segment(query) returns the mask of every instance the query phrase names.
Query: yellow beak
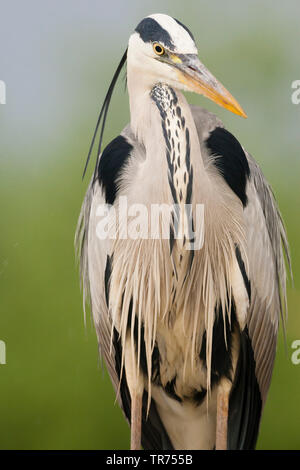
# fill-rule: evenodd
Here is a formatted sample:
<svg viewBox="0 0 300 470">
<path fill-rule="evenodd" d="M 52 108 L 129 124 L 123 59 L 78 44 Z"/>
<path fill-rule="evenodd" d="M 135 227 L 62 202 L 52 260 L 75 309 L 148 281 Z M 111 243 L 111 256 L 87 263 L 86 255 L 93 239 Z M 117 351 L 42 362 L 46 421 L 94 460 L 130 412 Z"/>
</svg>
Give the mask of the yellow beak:
<svg viewBox="0 0 300 470">
<path fill-rule="evenodd" d="M 233 96 L 229 92 L 208 70 L 200 61 L 196 54 L 178 55 L 172 55 L 170 63 L 176 67 L 179 81 L 184 85 L 187 90 L 192 91 L 205 96 L 219 105 L 240 116 L 247 118 L 246 114 L 242 108 Z"/>
</svg>

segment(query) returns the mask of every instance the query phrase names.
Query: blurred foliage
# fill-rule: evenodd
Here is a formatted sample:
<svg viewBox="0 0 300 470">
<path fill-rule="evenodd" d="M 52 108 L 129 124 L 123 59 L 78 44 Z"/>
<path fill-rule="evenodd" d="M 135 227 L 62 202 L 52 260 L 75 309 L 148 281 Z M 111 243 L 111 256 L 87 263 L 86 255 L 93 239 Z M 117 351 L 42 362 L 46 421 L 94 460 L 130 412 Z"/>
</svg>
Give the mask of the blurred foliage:
<svg viewBox="0 0 300 470">
<path fill-rule="evenodd" d="M 128 427 L 117 404 L 106 371 L 101 371 L 95 334 L 90 317 L 84 322 L 77 270 L 74 259 L 73 240 L 78 214 L 88 180 L 81 181 L 83 164 L 102 97 L 124 48 L 129 31 L 141 17 L 155 10 L 168 12 L 188 25 L 201 43 L 199 53 L 204 62 L 238 99 L 249 114 L 248 121 L 241 120 L 200 97 L 188 96 L 189 100 L 216 112 L 259 162 L 273 187 L 287 226 L 293 259 L 295 287 L 289 286 L 289 316 L 286 353 L 281 331 L 273 380 L 263 418 L 258 449 L 300 449 L 298 426 L 300 418 L 298 397 L 300 382 L 300 367 L 291 363 L 291 342 L 300 338 L 299 304 L 300 298 L 298 278 L 300 266 L 299 243 L 299 126 L 300 108 L 290 103 L 290 83 L 300 77 L 295 62 L 298 56 L 293 45 L 299 31 L 291 19 L 299 15 L 298 3 L 290 2 L 294 9 L 288 16 L 279 3 L 255 2 L 231 0 L 222 15 L 215 15 L 221 2 L 189 2 L 190 10 L 178 2 L 165 2 L 165 8 L 158 2 L 145 2 L 145 6 L 129 1 L 127 16 L 106 27 L 99 2 L 89 2 L 89 16 L 81 1 L 75 2 L 81 8 L 79 17 L 75 19 L 76 11 L 60 3 L 61 17 L 50 24 L 36 2 L 26 2 L 29 13 L 33 13 L 35 27 L 40 35 L 39 50 L 31 60 L 39 74 L 35 77 L 12 52 L 3 73 L 9 77 L 9 65 L 15 64 L 10 81 L 0 73 L 0 78 L 7 81 L 7 105 L 0 107 L 0 211 L 2 218 L 0 264 L 0 338 L 7 344 L 7 364 L 0 366 L 0 449 L 82 449 L 129 448 Z M 128 104 L 123 85 L 119 85 L 111 107 L 105 139 L 106 143 L 119 132 L 128 120 Z M 17 32 L 16 52 L 23 40 L 28 45 L 32 32 L 25 21 L 28 38 Z M 25 99 L 29 92 L 31 102 L 21 107 L 14 96 Z M 120 32 L 108 42 L 106 36 L 120 27 Z M 24 79 L 15 83 L 12 78 L 18 73 Z M 68 15 L 62 22 L 65 7 Z M 50 2 L 42 2 L 51 10 Z M 103 27 L 96 28 L 97 20 Z"/>
</svg>

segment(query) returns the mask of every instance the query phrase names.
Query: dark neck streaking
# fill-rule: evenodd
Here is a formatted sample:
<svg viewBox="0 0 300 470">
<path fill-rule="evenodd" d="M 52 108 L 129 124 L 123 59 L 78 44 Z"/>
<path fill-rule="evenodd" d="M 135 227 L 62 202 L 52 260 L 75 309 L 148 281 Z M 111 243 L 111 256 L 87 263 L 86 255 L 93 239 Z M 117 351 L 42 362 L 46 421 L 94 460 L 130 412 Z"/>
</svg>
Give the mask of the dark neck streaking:
<svg viewBox="0 0 300 470">
<path fill-rule="evenodd" d="M 161 126 L 165 144 L 165 153 L 168 166 L 168 180 L 172 198 L 175 209 L 174 214 L 174 231 L 183 221 L 183 217 L 189 226 L 184 228 L 183 246 L 187 240 L 192 240 L 191 230 L 193 230 L 192 202 L 193 180 L 193 167 L 191 163 L 191 149 L 190 132 L 184 114 L 185 111 L 175 91 L 170 86 L 162 84 L 156 84 L 151 91 L 151 98 L 155 103 L 159 111 L 161 119 Z"/>
<path fill-rule="evenodd" d="M 176 93 L 172 87 L 164 84 L 156 84 L 151 91 L 151 98 L 155 103 L 160 113 L 162 130 L 166 146 L 166 155 L 169 171 L 169 182 L 172 195 L 175 204 L 191 204 L 192 194 L 193 172 L 193 168 L 191 164 L 191 155 L 190 132 L 186 124 L 186 120 L 184 116 Z M 179 172 L 181 177 L 179 179 Z"/>
</svg>

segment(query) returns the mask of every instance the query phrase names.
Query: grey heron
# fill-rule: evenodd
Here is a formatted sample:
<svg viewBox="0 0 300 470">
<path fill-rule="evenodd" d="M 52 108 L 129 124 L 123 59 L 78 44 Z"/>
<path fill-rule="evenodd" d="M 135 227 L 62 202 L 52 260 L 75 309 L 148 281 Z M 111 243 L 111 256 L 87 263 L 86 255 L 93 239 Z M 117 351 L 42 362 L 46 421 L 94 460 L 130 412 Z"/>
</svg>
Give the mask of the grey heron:
<svg viewBox="0 0 300 470">
<path fill-rule="evenodd" d="M 131 427 L 131 449 L 190 449 L 250 449 L 255 447 L 263 408 L 266 400 L 273 369 L 280 315 L 284 319 L 287 308 L 285 254 L 290 264 L 288 244 L 284 225 L 272 192 L 257 163 L 216 116 L 204 109 L 189 105 L 181 91 L 190 91 L 201 94 L 234 113 L 247 117 L 240 105 L 200 61 L 193 34 L 179 21 L 164 14 L 154 14 L 143 19 L 130 36 L 128 46 L 110 85 L 99 118 L 88 157 L 88 163 L 99 128 L 100 138 L 95 170 L 82 205 L 76 236 L 85 299 L 90 302 L 101 355 L 105 361 L 120 405 Z M 131 123 L 100 153 L 106 117 L 116 80 L 126 60 Z M 171 218 L 160 214 L 156 237 L 124 237 L 125 217 L 120 208 L 121 198 L 126 198 L 128 206 L 138 204 L 150 210 L 153 205 L 165 205 L 171 208 Z M 99 216 L 104 207 L 107 211 L 107 234 L 114 236 L 101 237 L 98 232 Z M 202 222 L 195 227 L 195 214 L 198 204 L 204 208 Z M 192 242 L 203 235 L 201 247 L 196 249 Z M 160 236 L 165 227 L 169 237 Z"/>
</svg>

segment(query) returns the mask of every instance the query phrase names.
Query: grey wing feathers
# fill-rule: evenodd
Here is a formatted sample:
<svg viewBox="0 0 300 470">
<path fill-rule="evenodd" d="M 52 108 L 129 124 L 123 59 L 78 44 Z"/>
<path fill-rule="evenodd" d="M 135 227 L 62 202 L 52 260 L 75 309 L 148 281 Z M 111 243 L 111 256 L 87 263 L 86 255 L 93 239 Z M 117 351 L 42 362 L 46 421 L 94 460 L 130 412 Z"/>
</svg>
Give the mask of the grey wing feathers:
<svg viewBox="0 0 300 470">
<path fill-rule="evenodd" d="M 101 357 L 105 360 L 114 387 L 117 392 L 119 380 L 115 367 L 115 362 L 114 358 L 115 354 L 114 347 L 110 340 L 111 336 L 111 324 L 106 303 L 105 294 L 105 284 L 104 279 L 107 257 L 109 254 L 109 245 L 108 241 L 99 240 L 96 233 L 96 224 L 97 220 L 96 213 L 99 204 L 105 203 L 101 190 L 98 184 L 93 184 L 93 178 L 92 178 L 84 199 L 81 209 L 76 232 L 75 241 L 77 255 L 80 263 L 80 272 L 84 302 L 84 309 L 86 304 L 90 304 L 91 309 L 95 325 Z"/>
<path fill-rule="evenodd" d="M 119 179 L 118 168 L 124 167 L 124 157 L 128 157 L 128 153 L 141 155 L 143 149 L 136 145 L 129 126 L 127 126 L 121 134 L 105 148 L 100 157 L 97 169 L 100 173 L 101 159 L 105 155 L 106 169 L 106 180 L 99 184 L 99 179 L 93 177 L 88 188 L 81 210 L 77 227 L 75 239 L 76 250 L 80 261 L 80 270 L 84 301 L 90 304 L 96 330 L 101 357 L 105 360 L 114 388 L 119 392 L 119 376 L 116 370 L 116 346 L 112 340 L 112 326 L 108 307 L 105 277 L 108 259 L 112 256 L 112 243 L 109 238 L 101 239 L 97 236 L 97 226 L 98 220 L 97 209 L 109 202 L 106 198 L 108 193 L 113 195 L 119 185 Z M 112 149 L 111 144 L 117 141 L 119 145 Z M 118 392 L 117 397 L 122 407 L 122 402 Z"/>
<path fill-rule="evenodd" d="M 80 213 L 77 224 L 75 236 L 75 250 L 77 261 L 79 262 L 80 276 L 80 283 L 83 294 L 83 299 L 84 313 L 87 313 L 85 308 L 90 299 L 89 285 L 88 276 L 88 258 L 87 254 L 88 240 L 88 229 L 89 225 L 90 211 L 92 200 L 93 191 L 92 186 L 92 179 L 91 181 L 85 195 L 81 208 Z"/>
<path fill-rule="evenodd" d="M 251 301 L 247 320 L 247 324 L 256 363 L 256 376 L 259 384 L 263 404 L 265 401 L 270 382 L 275 356 L 278 327 L 280 314 L 284 320 L 286 309 L 286 273 L 284 255 L 286 255 L 289 267 L 291 266 L 287 239 L 285 229 L 277 205 L 270 187 L 266 181 L 258 165 L 249 153 L 245 152 L 250 170 L 250 176 L 247 186 L 247 193 L 248 203 L 244 210 L 247 242 L 247 249 L 249 273 L 249 278 L 251 286 Z M 224 127 L 223 123 L 211 113 L 199 107 L 191 106 L 191 108 L 197 129 L 201 148 L 203 152 L 203 159 L 207 158 L 207 153 L 205 147 L 205 141 L 209 135 L 216 127 Z"/>
<path fill-rule="evenodd" d="M 262 396 L 263 403 L 265 402 L 271 378 L 275 356 L 279 318 L 281 314 L 284 326 L 287 309 L 286 294 L 286 273 L 284 255 L 285 254 L 290 268 L 291 264 L 286 234 L 284 227 L 274 196 L 259 167 L 253 158 L 246 152 L 250 169 L 250 180 L 248 186 L 248 203 L 245 212 L 248 247 L 249 273 L 251 284 L 251 302 L 247 321 L 256 363 L 256 372 Z"/>
</svg>

